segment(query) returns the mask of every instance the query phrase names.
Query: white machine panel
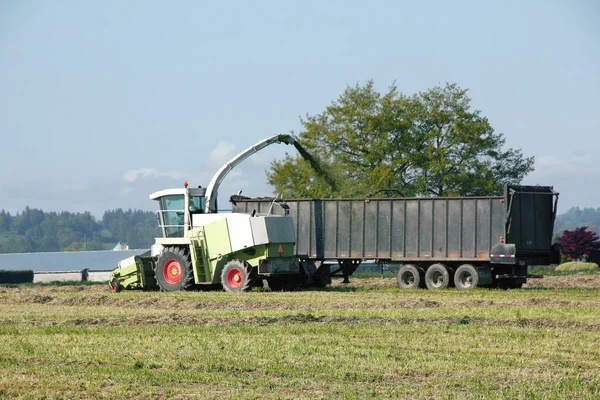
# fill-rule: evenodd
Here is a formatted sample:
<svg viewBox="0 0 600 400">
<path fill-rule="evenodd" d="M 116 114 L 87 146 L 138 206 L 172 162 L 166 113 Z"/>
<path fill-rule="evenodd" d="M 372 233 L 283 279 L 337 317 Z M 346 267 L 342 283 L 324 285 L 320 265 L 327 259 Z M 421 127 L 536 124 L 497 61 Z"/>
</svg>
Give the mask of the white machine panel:
<svg viewBox="0 0 600 400">
<path fill-rule="evenodd" d="M 249 217 L 249 214 L 239 213 L 215 213 L 211 214 L 192 214 L 192 226 L 193 228 L 217 221 L 222 219 L 226 219 L 230 220 L 236 218 L 244 219 Z"/>
<path fill-rule="evenodd" d="M 265 222 L 265 217 L 253 217 L 250 219 L 255 245 L 261 245 L 269 243 L 269 239 L 267 234 L 267 230 Z"/>
<path fill-rule="evenodd" d="M 255 245 L 253 238 L 252 226 L 250 221 L 251 217 L 247 215 L 243 218 L 236 217 L 232 218 L 227 218 L 227 221 L 230 238 L 231 248 L 233 252 L 235 252 Z"/>
</svg>

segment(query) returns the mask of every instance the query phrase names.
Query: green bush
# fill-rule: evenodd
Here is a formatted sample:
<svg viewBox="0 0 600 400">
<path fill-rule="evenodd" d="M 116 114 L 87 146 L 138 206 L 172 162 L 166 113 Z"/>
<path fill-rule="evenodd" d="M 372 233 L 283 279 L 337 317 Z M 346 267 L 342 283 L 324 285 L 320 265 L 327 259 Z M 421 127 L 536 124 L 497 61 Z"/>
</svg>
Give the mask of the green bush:
<svg viewBox="0 0 600 400">
<path fill-rule="evenodd" d="M 0 284 L 4 284 L 9 283 L 7 284 L 29 283 L 33 282 L 34 277 L 34 273 L 32 270 L 18 271 L 8 271 L 0 270 Z"/>
<path fill-rule="evenodd" d="M 598 265 L 594 263 L 584 262 L 568 262 L 563 264 L 556 266 L 555 270 L 558 271 L 598 271 Z"/>
</svg>

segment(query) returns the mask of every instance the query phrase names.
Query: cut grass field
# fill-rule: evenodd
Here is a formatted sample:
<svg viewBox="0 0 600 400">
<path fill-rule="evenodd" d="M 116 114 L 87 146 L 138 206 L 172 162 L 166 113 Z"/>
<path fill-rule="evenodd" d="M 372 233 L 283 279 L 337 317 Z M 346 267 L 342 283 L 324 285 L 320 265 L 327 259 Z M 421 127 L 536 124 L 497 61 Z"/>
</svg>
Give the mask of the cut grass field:
<svg viewBox="0 0 600 400">
<path fill-rule="evenodd" d="M 600 275 L 567 277 L 551 277 L 519 290 L 426 291 L 401 291 L 395 288 L 393 278 L 354 279 L 350 285 L 286 293 L 260 291 L 238 294 L 219 292 L 136 292 L 108 293 L 105 285 L 0 287 L 0 398 L 48 399 L 129 398 L 514 398 L 535 399 L 561 398 L 600 399 Z"/>
</svg>

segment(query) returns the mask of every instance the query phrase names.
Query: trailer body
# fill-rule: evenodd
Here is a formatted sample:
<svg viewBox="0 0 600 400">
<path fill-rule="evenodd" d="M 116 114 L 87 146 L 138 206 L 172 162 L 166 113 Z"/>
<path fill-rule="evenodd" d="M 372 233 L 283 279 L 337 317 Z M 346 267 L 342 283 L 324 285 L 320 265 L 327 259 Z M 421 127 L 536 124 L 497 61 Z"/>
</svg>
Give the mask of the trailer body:
<svg viewBox="0 0 600 400">
<path fill-rule="evenodd" d="M 505 186 L 503 196 L 479 197 L 340 199 L 298 199 L 286 200 L 294 226 L 296 239 L 295 254 L 315 260 L 335 260 L 350 270 L 363 260 L 372 260 L 415 265 L 425 273 L 430 265 L 441 264 L 452 272 L 465 263 L 479 270 L 479 285 L 487 285 L 505 279 L 513 286 L 525 281 L 528 265 L 547 265 L 557 262 L 558 253 L 551 243 L 558 195 L 550 186 Z M 246 199 L 234 201 L 234 212 L 251 213 L 284 212 L 272 207 L 272 201 L 267 199 Z"/>
</svg>

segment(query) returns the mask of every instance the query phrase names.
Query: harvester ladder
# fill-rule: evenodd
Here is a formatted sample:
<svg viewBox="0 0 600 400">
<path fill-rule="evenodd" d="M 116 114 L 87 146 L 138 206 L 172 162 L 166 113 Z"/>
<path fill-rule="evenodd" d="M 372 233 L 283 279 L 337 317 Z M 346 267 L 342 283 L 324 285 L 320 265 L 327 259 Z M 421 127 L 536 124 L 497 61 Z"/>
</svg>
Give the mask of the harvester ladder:
<svg viewBox="0 0 600 400">
<path fill-rule="evenodd" d="M 199 240 L 192 241 L 193 245 L 191 247 L 193 254 L 193 256 L 196 261 L 196 270 L 197 274 L 198 282 L 207 282 L 212 280 L 211 275 L 210 277 L 207 263 L 208 259 L 206 253 L 206 247 L 204 237 L 204 231 L 199 231 L 197 238 Z"/>
</svg>

